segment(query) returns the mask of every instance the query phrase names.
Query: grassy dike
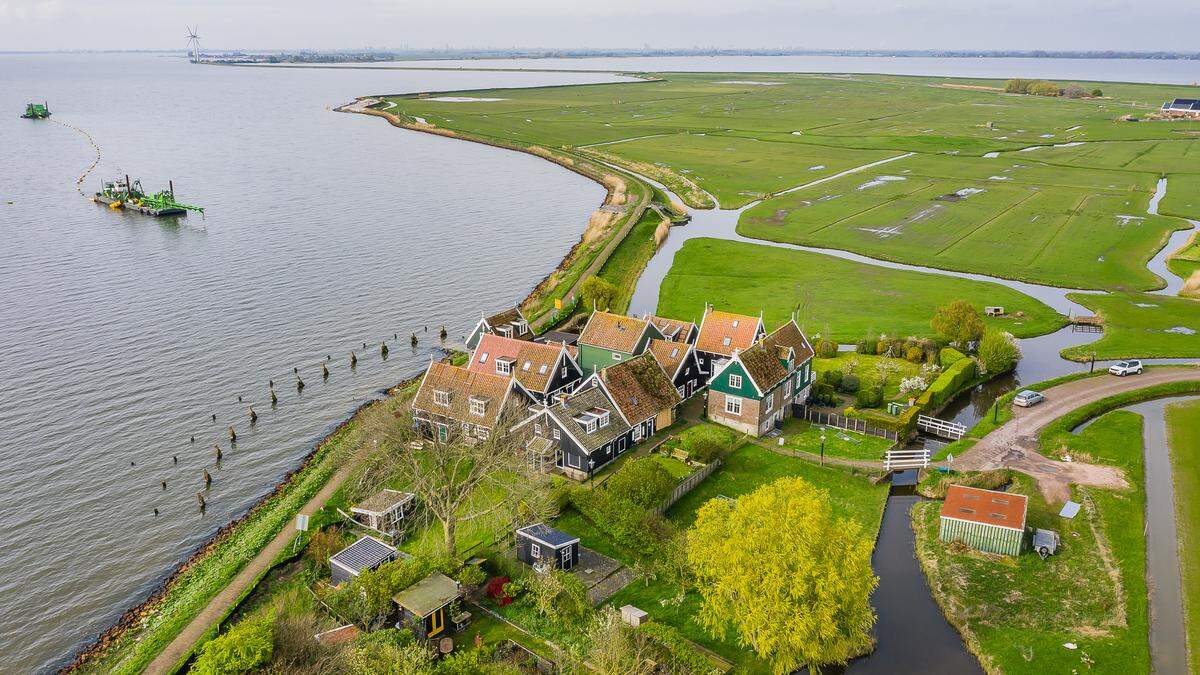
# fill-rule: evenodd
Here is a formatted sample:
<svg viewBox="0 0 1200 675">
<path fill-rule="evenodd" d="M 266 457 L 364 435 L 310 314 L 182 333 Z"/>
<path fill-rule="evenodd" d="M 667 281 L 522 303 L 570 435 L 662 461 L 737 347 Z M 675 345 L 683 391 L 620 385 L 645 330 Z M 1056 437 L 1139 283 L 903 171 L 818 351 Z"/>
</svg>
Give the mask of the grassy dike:
<svg viewBox="0 0 1200 675">
<path fill-rule="evenodd" d="M 1176 504 L 1176 517 L 1185 621 L 1190 672 L 1200 672 L 1200 473 L 1196 468 L 1200 463 L 1200 400 L 1169 404 L 1166 409 L 1169 448 L 1172 462 Z"/>
<path fill-rule="evenodd" d="M 392 390 L 392 396 L 365 404 L 317 446 L 300 467 L 282 480 L 275 490 L 255 504 L 244 516 L 221 530 L 177 569 L 156 593 L 139 605 L 129 610 L 88 649 L 80 654 L 67 670 L 85 673 L 140 673 L 272 539 L 289 524 L 302 506 L 321 490 L 338 469 L 353 455 L 364 439 L 363 416 L 377 408 L 396 409 L 415 385 L 415 380 L 409 380 Z"/>
</svg>

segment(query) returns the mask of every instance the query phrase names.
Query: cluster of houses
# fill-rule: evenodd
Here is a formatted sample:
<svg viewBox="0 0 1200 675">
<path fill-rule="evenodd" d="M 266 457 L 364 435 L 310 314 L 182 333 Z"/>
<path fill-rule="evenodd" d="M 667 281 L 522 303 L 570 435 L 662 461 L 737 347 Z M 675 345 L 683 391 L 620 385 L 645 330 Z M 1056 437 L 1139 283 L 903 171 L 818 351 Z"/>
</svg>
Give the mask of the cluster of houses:
<svg viewBox="0 0 1200 675">
<path fill-rule="evenodd" d="M 650 315 L 635 317 L 596 310 L 579 334 L 555 332 L 536 337 L 517 307 L 481 319 L 468 337 L 469 360 L 462 366 L 441 362 L 430 363 L 413 401 L 414 419 L 431 437 L 443 441 L 455 436 L 472 443 L 487 440 L 494 434 L 519 434 L 532 459 L 545 468 L 582 480 L 673 422 L 680 404 L 696 395 L 706 395 L 708 419 L 754 436 L 764 435 L 780 424 L 794 404 L 806 401 L 813 379 L 811 345 L 793 319 L 768 334 L 761 318 L 715 310 L 708 306 L 699 324 Z"/>
<path fill-rule="evenodd" d="M 1161 108 L 1161 113 L 1166 116 L 1170 117 L 1193 118 L 1200 118 L 1200 99 L 1184 99 L 1176 98 L 1163 104 Z"/>
</svg>

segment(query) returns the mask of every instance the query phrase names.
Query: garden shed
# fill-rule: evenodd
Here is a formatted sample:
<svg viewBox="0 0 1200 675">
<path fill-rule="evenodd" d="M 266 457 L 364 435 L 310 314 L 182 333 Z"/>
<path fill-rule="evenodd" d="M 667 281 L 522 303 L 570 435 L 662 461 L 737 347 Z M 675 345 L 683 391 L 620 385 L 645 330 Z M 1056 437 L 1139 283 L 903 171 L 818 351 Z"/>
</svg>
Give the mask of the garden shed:
<svg viewBox="0 0 1200 675">
<path fill-rule="evenodd" d="M 1025 536 L 1027 498 L 1022 495 L 951 484 L 941 509 L 940 516 L 939 539 L 945 543 L 960 542 L 977 550 L 1008 555 L 1018 555 L 1022 548 Z"/>
<path fill-rule="evenodd" d="M 548 562 L 558 569 L 571 570 L 579 561 L 579 539 L 547 525 L 539 523 L 516 530 L 516 553 L 518 560 L 532 566 Z"/>
<path fill-rule="evenodd" d="M 393 600 L 400 607 L 400 619 L 395 626 L 399 629 L 410 627 L 418 638 L 433 638 L 445 631 L 451 606 L 461 596 L 459 583 L 439 572 L 433 572 L 420 581 L 394 596 Z"/>
<path fill-rule="evenodd" d="M 333 584 L 337 585 L 358 576 L 362 571 L 374 569 L 385 563 L 395 560 L 400 554 L 395 548 L 371 536 L 364 536 L 354 543 L 331 556 L 329 560 L 332 580 Z"/>
<path fill-rule="evenodd" d="M 367 527 L 383 532 L 392 532 L 396 530 L 402 521 L 414 509 L 416 496 L 412 493 L 389 489 L 384 489 L 350 508 L 356 520 Z"/>
</svg>

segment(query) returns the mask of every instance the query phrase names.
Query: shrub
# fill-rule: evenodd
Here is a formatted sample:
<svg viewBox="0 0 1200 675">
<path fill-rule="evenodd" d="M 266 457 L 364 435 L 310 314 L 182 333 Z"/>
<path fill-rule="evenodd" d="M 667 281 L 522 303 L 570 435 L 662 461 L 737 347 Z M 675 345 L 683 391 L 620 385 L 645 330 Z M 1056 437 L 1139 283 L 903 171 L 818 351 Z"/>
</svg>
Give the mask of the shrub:
<svg viewBox="0 0 1200 675">
<path fill-rule="evenodd" d="M 1102 90 L 1100 89 L 1094 89 L 1091 93 L 1092 98 L 1093 97 L 1103 97 L 1104 95 Z"/>
<path fill-rule="evenodd" d="M 925 353 L 921 347 L 917 346 L 912 346 L 907 348 L 905 355 L 906 360 L 915 363 L 923 362 Z"/>
<path fill-rule="evenodd" d="M 974 379 L 978 373 L 974 359 L 965 358 L 956 362 L 946 369 L 925 391 L 917 400 L 917 407 L 922 408 L 932 407 L 937 408 L 944 404 L 955 394 Z"/>
<path fill-rule="evenodd" d="M 619 544 L 639 557 L 652 556 L 667 530 L 667 524 L 659 516 L 628 500 L 619 497 L 609 490 L 595 490 L 579 487 L 571 493 L 571 504 L 589 521 Z"/>
<path fill-rule="evenodd" d="M 1006 372 L 1015 367 L 1021 355 L 1019 348 L 1010 334 L 996 330 L 988 330 L 980 342 L 977 353 L 985 373 L 998 374 Z"/>
<path fill-rule="evenodd" d="M 691 459 L 707 465 L 724 454 L 725 449 L 716 439 L 705 438 L 695 440 L 691 443 L 687 451 Z"/>
<path fill-rule="evenodd" d="M 964 354 L 958 350 L 951 347 L 946 347 L 941 350 L 939 357 L 940 359 L 940 364 L 943 368 L 947 367 L 960 360 L 966 358 Z"/>
<path fill-rule="evenodd" d="M 363 633 L 343 652 L 339 670 L 350 675 L 398 675 L 425 671 L 433 664 L 433 655 L 423 643 L 417 642 L 410 631 L 391 628 L 383 630 Z"/>
<path fill-rule="evenodd" d="M 842 376 L 838 389 L 842 392 L 852 394 L 860 390 L 861 384 L 860 378 L 852 374 Z"/>
<path fill-rule="evenodd" d="M 1005 87 L 1005 91 L 1008 93 L 1015 93 L 1024 94 L 1028 93 L 1029 88 L 1033 81 L 1031 80 L 1019 78 L 1014 78 L 1007 81 Z"/>
<path fill-rule="evenodd" d="M 882 355 L 886 354 L 891 344 L 890 340 L 885 338 L 881 338 L 876 344 L 875 351 L 874 353 L 878 355 Z"/>
<path fill-rule="evenodd" d="M 834 386 L 826 383 L 818 383 L 813 390 L 813 397 L 816 402 L 821 405 L 832 405 L 836 399 Z"/>
<path fill-rule="evenodd" d="M 581 296 L 586 308 L 590 310 L 594 307 L 601 310 L 607 309 L 617 293 L 616 287 L 606 280 L 592 275 L 581 285 Z"/>
<path fill-rule="evenodd" d="M 899 390 L 902 395 L 908 397 L 916 396 L 926 389 L 928 385 L 924 379 L 918 376 L 904 378 L 899 385 Z"/>
<path fill-rule="evenodd" d="M 1062 93 L 1066 98 L 1075 99 L 1079 99 L 1084 97 L 1087 95 L 1087 91 L 1081 86 L 1077 84 L 1069 84 L 1064 88 Z"/>
<path fill-rule="evenodd" d="M 867 355 L 873 355 L 877 354 L 877 341 L 870 339 L 859 340 L 856 349 L 857 353 Z"/>
<path fill-rule="evenodd" d="M 834 341 L 822 339 L 816 344 L 816 354 L 819 358 L 823 358 L 827 359 L 832 358 L 836 358 L 838 351 L 838 344 Z"/>
<path fill-rule="evenodd" d="M 863 386 L 857 393 L 856 398 L 856 405 L 860 408 L 873 408 L 881 406 L 883 401 L 883 388 L 877 385 Z"/>
<path fill-rule="evenodd" d="M 830 371 L 825 371 L 822 377 L 825 383 L 836 389 L 836 388 L 840 387 L 843 377 L 842 373 L 837 370 L 828 370 Z"/>
<path fill-rule="evenodd" d="M 217 675 L 248 672 L 269 661 L 273 652 L 274 638 L 274 613 L 269 611 L 238 621 L 225 633 L 206 643 L 201 649 L 190 671 L 202 675 Z"/>
<path fill-rule="evenodd" d="M 644 508 L 650 508 L 663 502 L 673 489 L 676 483 L 672 476 L 660 462 L 651 457 L 640 457 L 628 461 L 617 470 L 604 485 L 608 491 L 621 498 L 626 499 Z"/>
<path fill-rule="evenodd" d="M 542 618 L 554 624 L 563 625 L 574 624 L 585 618 L 592 606 L 587 598 L 587 588 L 579 578 L 561 570 L 555 569 L 545 573 L 530 575 L 521 580 L 508 584 L 505 590 L 516 596 L 518 603 L 531 608 Z"/>
<path fill-rule="evenodd" d="M 1052 82 L 1042 80 L 1038 80 L 1030 84 L 1027 91 L 1031 95 L 1056 97 L 1060 95 L 1061 91 L 1059 86 Z"/>
</svg>

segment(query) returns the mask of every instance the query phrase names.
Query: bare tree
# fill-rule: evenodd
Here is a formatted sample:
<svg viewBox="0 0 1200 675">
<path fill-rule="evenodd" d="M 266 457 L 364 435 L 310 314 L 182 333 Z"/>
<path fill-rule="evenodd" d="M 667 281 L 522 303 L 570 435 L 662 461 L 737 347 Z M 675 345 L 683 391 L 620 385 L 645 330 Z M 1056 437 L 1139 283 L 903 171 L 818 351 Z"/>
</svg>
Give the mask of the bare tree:
<svg viewBox="0 0 1200 675">
<path fill-rule="evenodd" d="M 372 431 L 380 446 L 380 459 L 375 471 L 390 473 L 415 494 L 425 516 L 441 525 L 445 555 L 452 557 L 456 554 L 458 527 L 488 518 L 508 522 L 516 518 L 543 519 L 552 509 L 546 484 L 528 457 L 521 434 L 497 432 L 512 428 L 515 420 L 503 416 L 487 439 L 462 436 L 454 425 L 445 440 L 424 438 L 413 423 L 410 413 L 399 413 L 388 419 L 374 419 L 378 425 Z"/>
<path fill-rule="evenodd" d="M 590 645 L 586 653 L 586 664 L 593 672 L 602 675 L 648 675 L 655 672 L 654 659 L 655 653 L 645 637 L 629 626 L 622 622 L 619 612 L 611 607 L 606 607 L 598 612 L 588 630 L 588 641 Z"/>
</svg>

